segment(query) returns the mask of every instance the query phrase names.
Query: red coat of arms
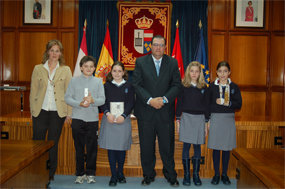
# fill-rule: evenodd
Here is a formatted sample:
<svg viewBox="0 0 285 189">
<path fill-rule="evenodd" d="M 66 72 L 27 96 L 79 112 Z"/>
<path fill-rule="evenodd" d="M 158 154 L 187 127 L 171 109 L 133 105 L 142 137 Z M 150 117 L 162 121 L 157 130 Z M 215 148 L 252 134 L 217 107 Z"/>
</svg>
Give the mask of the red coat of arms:
<svg viewBox="0 0 285 189">
<path fill-rule="evenodd" d="M 119 40 L 118 59 L 125 64 L 126 69 L 130 70 L 134 70 L 136 58 L 140 57 L 145 55 L 151 51 L 151 43 L 152 37 L 156 35 L 160 35 L 166 38 L 166 54 L 169 54 L 170 50 L 170 23 L 171 9 L 172 5 L 171 2 L 160 3 L 138 2 L 118 2 L 119 16 Z"/>
</svg>

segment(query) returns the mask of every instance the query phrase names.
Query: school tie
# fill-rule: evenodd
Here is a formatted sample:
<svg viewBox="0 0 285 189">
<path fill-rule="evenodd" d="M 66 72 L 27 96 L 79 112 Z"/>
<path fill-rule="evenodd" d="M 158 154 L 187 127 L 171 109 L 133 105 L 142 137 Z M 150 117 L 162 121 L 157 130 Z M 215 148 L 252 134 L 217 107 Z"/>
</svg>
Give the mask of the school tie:
<svg viewBox="0 0 285 189">
<path fill-rule="evenodd" d="M 157 75 L 158 77 L 159 75 L 159 71 L 160 67 L 159 63 L 161 62 L 159 60 L 155 60 L 155 64 Z"/>
</svg>

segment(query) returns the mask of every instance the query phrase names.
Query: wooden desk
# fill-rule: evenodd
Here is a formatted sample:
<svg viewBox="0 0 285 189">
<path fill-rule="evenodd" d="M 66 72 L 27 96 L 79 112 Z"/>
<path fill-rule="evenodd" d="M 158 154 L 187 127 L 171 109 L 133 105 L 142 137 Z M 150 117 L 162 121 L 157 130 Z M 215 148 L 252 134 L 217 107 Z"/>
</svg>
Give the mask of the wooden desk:
<svg viewBox="0 0 285 189">
<path fill-rule="evenodd" d="M 238 148 L 232 151 L 234 156 L 238 161 L 237 168 L 238 175 L 237 188 L 285 188 L 285 171 L 284 173 L 285 149 L 248 149 Z"/>
<path fill-rule="evenodd" d="M 49 181 L 49 170 L 47 169 L 48 151 L 53 145 L 52 141 L 44 142 L 46 141 L 28 141 L 6 140 L 0 140 L 0 144 L 1 154 L 0 158 L 1 162 L 0 176 L 0 180 L 1 188 L 46 188 Z"/>
</svg>

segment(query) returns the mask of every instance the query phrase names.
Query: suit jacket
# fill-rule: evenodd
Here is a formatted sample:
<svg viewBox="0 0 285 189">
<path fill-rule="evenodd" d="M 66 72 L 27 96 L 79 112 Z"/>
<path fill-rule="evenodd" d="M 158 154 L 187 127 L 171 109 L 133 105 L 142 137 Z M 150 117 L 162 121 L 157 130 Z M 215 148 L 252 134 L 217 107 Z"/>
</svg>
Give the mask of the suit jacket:
<svg viewBox="0 0 285 189">
<path fill-rule="evenodd" d="M 48 71 L 45 69 L 43 64 L 38 64 L 40 65 L 36 65 L 33 71 L 31 80 L 30 99 L 30 111 L 32 115 L 32 116 L 37 117 L 41 111 L 48 83 Z M 72 76 L 71 69 L 67 66 L 59 66 L 56 71 L 54 78 L 54 93 L 57 110 L 59 117 L 71 116 L 72 110 L 72 108 L 65 103 L 64 96 L 70 80 L 71 80 Z"/>
<path fill-rule="evenodd" d="M 175 100 L 181 89 L 182 89 L 180 73 L 179 72 L 177 60 L 166 55 L 163 55 L 162 61 L 161 63 L 159 77 L 157 75 L 153 59 L 151 54 L 136 59 L 136 64 L 135 69 L 133 75 L 133 84 L 136 93 L 135 114 L 137 118 L 146 121 L 150 121 L 156 116 L 163 121 L 174 121 Z M 158 110 L 154 108 L 147 104 L 150 97 L 154 98 L 157 97 L 162 97 L 164 96 L 168 99 L 168 103 L 164 104 L 162 108 Z"/>
</svg>

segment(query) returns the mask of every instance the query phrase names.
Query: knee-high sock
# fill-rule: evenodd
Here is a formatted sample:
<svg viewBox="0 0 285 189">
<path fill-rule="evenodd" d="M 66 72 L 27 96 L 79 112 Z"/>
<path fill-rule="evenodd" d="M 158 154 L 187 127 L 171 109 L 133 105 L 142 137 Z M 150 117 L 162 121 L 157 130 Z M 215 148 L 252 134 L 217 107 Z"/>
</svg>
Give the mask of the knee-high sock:
<svg viewBox="0 0 285 189">
<path fill-rule="evenodd" d="M 219 170 L 220 164 L 220 150 L 213 150 L 213 161 L 214 165 L 215 175 L 219 175 L 220 174 Z"/>
<path fill-rule="evenodd" d="M 117 151 L 117 155 L 118 169 L 118 173 L 119 175 L 123 174 L 123 169 L 125 160 L 126 152 L 127 151 Z"/>
<path fill-rule="evenodd" d="M 222 166 L 223 164 L 222 170 L 222 174 L 228 175 L 227 174 L 227 173 L 230 157 L 230 151 L 222 151 Z"/>
<path fill-rule="evenodd" d="M 110 167 L 111 171 L 112 177 L 116 177 L 117 176 L 116 165 L 116 151 L 114 150 L 108 150 L 108 155 Z"/>
</svg>

